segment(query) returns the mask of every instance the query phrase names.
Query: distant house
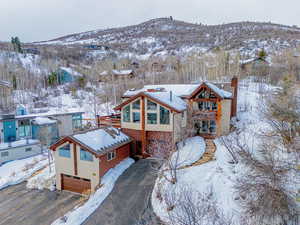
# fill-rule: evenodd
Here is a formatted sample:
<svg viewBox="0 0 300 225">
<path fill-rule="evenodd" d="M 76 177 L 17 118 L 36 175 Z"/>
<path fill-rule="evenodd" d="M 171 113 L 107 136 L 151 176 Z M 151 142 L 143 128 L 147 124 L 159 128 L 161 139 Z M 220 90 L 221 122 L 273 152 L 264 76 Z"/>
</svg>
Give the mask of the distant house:
<svg viewBox="0 0 300 225">
<path fill-rule="evenodd" d="M 55 161 L 56 175 L 56 186 L 58 190 L 66 190 L 74 192 L 83 193 L 94 192 L 101 183 L 101 179 L 107 171 L 115 166 L 130 155 L 130 148 L 131 138 L 126 135 L 116 128 L 110 127 L 106 127 L 106 128 L 91 130 L 85 132 L 72 135 L 63 138 L 51 146 L 50 148 L 53 152 Z"/>
<path fill-rule="evenodd" d="M 269 69 L 270 64 L 266 59 L 258 57 L 254 58 L 253 58 L 246 60 L 241 60 L 240 63 L 242 73 L 246 75 L 267 75 L 269 71 L 270 67 Z"/>
<path fill-rule="evenodd" d="M 83 112 L 73 112 L 67 113 L 41 113 L 20 115 L 8 114 L 4 114 L 0 116 L 0 164 L 9 161 L 24 158 L 41 153 L 41 140 L 43 145 L 49 145 L 57 141 L 59 137 L 63 136 L 70 135 L 82 128 L 82 116 Z"/>
<path fill-rule="evenodd" d="M 0 111 L 10 111 L 12 108 L 12 100 L 13 96 L 12 95 L 13 89 L 13 85 L 8 81 L 0 80 Z"/>
<path fill-rule="evenodd" d="M 103 82 L 107 81 L 116 80 L 131 79 L 135 77 L 135 75 L 134 70 L 112 70 L 110 71 L 104 71 L 101 73 L 100 74 L 99 78 L 99 82 Z"/>
<path fill-rule="evenodd" d="M 59 84 L 63 84 L 73 82 L 80 77 L 84 76 L 71 68 L 67 67 L 60 67 L 57 73 L 58 75 L 58 82 Z"/>
<path fill-rule="evenodd" d="M 41 54 L 40 53 L 40 51 L 36 48 L 24 48 L 22 49 L 24 53 L 32 54 L 37 55 Z"/>
</svg>

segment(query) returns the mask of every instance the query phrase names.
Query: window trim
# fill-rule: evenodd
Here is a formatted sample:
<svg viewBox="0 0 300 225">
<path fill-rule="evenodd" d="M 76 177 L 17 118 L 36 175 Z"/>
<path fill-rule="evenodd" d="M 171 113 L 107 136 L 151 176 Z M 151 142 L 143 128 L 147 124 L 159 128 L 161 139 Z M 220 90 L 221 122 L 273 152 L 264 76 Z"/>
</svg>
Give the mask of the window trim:
<svg viewBox="0 0 300 225">
<path fill-rule="evenodd" d="M 59 148 L 58 147 L 58 151 L 59 157 L 67 158 L 71 158 L 71 144 L 68 144 L 63 146 Z M 61 154 L 61 150 L 64 151 L 69 152 L 68 155 L 69 156 L 63 155 Z M 69 149 L 62 149 L 65 148 L 67 146 L 69 146 Z"/>
<path fill-rule="evenodd" d="M 116 150 L 112 151 L 107 153 L 107 161 L 110 161 L 116 158 Z"/>
<path fill-rule="evenodd" d="M 89 162 L 93 162 L 94 160 L 93 154 L 88 151 L 84 150 L 85 149 L 80 148 L 80 160 L 82 161 Z M 86 154 L 87 155 L 92 157 L 90 159 L 86 158 Z M 83 153 L 85 157 L 82 156 Z"/>
</svg>

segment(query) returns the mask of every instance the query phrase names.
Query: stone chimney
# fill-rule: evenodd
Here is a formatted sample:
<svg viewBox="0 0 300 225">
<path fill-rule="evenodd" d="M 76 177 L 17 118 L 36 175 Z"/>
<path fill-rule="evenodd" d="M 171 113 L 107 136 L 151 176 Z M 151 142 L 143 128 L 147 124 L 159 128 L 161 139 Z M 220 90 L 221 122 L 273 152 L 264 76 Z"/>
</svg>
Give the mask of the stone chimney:
<svg viewBox="0 0 300 225">
<path fill-rule="evenodd" d="M 232 96 L 231 113 L 231 118 L 236 116 L 237 114 L 237 106 L 238 84 L 238 78 L 235 76 L 234 76 L 231 81 L 232 92 Z"/>
</svg>

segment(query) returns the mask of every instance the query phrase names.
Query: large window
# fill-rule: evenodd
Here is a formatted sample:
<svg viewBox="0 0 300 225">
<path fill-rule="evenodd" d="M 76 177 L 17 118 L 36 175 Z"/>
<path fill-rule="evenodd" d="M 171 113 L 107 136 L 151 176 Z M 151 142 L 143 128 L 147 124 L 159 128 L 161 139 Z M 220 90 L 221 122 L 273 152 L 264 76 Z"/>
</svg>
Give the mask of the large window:
<svg viewBox="0 0 300 225">
<path fill-rule="evenodd" d="M 71 157 L 70 146 L 70 144 L 68 144 L 60 148 L 59 149 L 59 156 L 69 158 Z"/>
<path fill-rule="evenodd" d="M 170 111 L 161 106 L 160 107 L 160 124 L 170 124 Z"/>
<path fill-rule="evenodd" d="M 198 107 L 200 111 L 204 111 L 217 110 L 217 103 L 215 102 L 210 102 L 204 101 L 206 102 L 198 102 Z"/>
<path fill-rule="evenodd" d="M 147 100 L 147 110 L 156 110 L 157 108 L 157 104 L 149 100 Z"/>
<path fill-rule="evenodd" d="M 133 122 L 135 123 L 139 123 L 140 121 L 140 112 L 133 112 Z"/>
<path fill-rule="evenodd" d="M 89 152 L 82 149 L 80 149 L 80 160 L 87 161 L 93 161 L 93 155 Z"/>
<path fill-rule="evenodd" d="M 129 105 L 125 107 L 123 109 L 123 122 L 130 122 L 130 105 Z"/>
<path fill-rule="evenodd" d="M 136 100 L 138 101 L 133 102 L 132 107 L 134 109 L 140 109 L 140 100 Z"/>
<path fill-rule="evenodd" d="M 21 138 L 30 137 L 31 135 L 31 131 L 30 133 L 31 128 L 30 124 L 30 120 L 22 120 L 18 121 L 18 129 L 19 137 Z"/>
<path fill-rule="evenodd" d="M 147 123 L 150 124 L 157 124 L 157 113 L 147 113 Z"/>
<path fill-rule="evenodd" d="M 200 133 L 215 134 L 216 132 L 216 122 L 213 120 L 202 120 L 204 121 L 200 121 L 199 125 L 197 123 L 196 129 L 199 129 Z M 198 126 L 200 125 L 200 127 Z"/>
<path fill-rule="evenodd" d="M 72 116 L 72 120 L 73 130 L 77 130 L 82 128 L 82 117 L 79 113 L 78 115 L 74 115 Z"/>
<path fill-rule="evenodd" d="M 114 151 L 110 152 L 108 152 L 107 155 L 107 160 L 109 161 L 115 158 L 116 156 L 116 152 Z"/>
</svg>

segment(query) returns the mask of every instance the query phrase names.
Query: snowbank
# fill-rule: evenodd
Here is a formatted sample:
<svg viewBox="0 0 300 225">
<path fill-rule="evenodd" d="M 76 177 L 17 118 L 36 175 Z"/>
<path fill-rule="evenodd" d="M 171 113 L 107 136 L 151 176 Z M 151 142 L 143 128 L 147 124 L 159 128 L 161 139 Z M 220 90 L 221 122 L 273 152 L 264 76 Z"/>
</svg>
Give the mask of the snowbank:
<svg viewBox="0 0 300 225">
<path fill-rule="evenodd" d="M 50 189 L 48 190 L 54 191 L 55 189 L 55 165 L 53 162 L 51 165 L 51 173 L 49 167 L 49 165 L 38 174 L 28 179 L 26 187 L 30 189 L 37 189 L 42 190 L 45 188 Z"/>
<path fill-rule="evenodd" d="M 177 161 L 180 166 L 182 167 L 190 165 L 197 161 L 201 158 L 205 151 L 205 147 L 206 147 L 204 139 L 202 137 L 196 136 L 198 137 L 194 137 L 186 139 L 185 142 L 180 142 L 178 145 L 179 149 L 179 153 L 172 156 L 172 160 L 176 160 L 177 156 L 178 157 Z"/>
<path fill-rule="evenodd" d="M 37 156 L 28 158 L 20 160 L 14 160 L 16 161 L 9 162 L 0 167 L 0 190 L 8 186 L 18 184 L 24 181 L 34 174 L 37 171 L 41 169 L 46 166 L 48 162 L 47 157 L 46 155 L 39 155 Z"/>
<path fill-rule="evenodd" d="M 64 217 L 65 219 L 66 217 L 66 222 L 65 222 L 60 218 L 53 222 L 52 225 L 79 225 L 83 223 L 101 204 L 106 198 L 109 195 L 113 188 L 115 183 L 120 175 L 128 168 L 134 163 L 134 160 L 130 158 L 127 158 L 115 167 L 109 170 L 104 176 L 101 183 L 103 186 L 94 193 L 85 204 L 67 213 Z"/>
</svg>

